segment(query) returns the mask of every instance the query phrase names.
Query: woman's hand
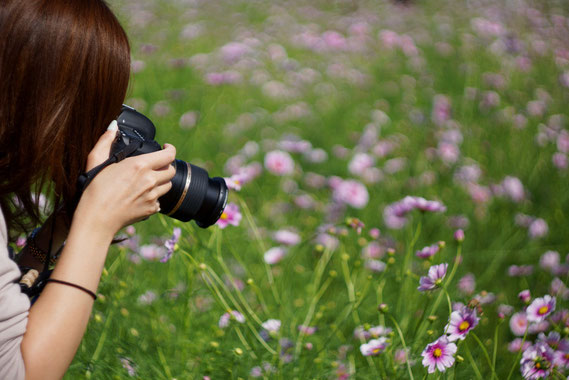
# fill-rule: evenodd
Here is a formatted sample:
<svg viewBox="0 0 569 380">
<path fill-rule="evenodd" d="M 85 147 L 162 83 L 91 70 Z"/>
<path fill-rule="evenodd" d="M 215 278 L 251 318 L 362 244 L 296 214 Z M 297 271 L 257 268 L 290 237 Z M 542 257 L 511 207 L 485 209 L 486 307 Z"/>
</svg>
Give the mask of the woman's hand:
<svg viewBox="0 0 569 380">
<path fill-rule="evenodd" d="M 82 196 L 76 211 L 74 217 L 94 228 L 99 232 L 113 236 L 118 230 L 127 225 L 145 218 L 159 211 L 158 198 L 168 192 L 172 186 L 170 181 L 175 174 L 175 169 L 171 164 L 175 158 L 176 150 L 172 145 L 166 144 L 163 150 L 134 157 L 129 157 L 118 163 L 112 164 L 101 171 L 86 188 Z M 111 146 L 116 136 L 116 128 L 111 128 L 100 138 L 96 145 L 88 156 L 87 171 L 98 165 L 108 158 Z"/>
</svg>

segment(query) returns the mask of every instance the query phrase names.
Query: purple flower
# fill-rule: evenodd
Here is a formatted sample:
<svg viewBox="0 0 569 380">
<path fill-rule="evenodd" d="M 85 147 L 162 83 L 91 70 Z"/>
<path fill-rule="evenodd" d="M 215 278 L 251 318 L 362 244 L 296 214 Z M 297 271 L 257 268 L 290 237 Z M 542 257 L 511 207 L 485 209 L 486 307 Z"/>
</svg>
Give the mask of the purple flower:
<svg viewBox="0 0 569 380">
<path fill-rule="evenodd" d="M 428 373 L 434 373 L 437 368 L 441 373 L 453 366 L 455 360 L 454 355 L 457 350 L 456 344 L 448 342 L 447 338 L 444 336 L 436 340 L 435 342 L 428 344 L 422 353 L 423 359 L 422 364 L 426 367 L 428 367 Z"/>
<path fill-rule="evenodd" d="M 523 302 L 527 304 L 528 303 L 531 301 L 531 294 L 529 289 L 527 289 L 522 291 L 518 294 L 518 298 Z"/>
<path fill-rule="evenodd" d="M 539 342 L 524 351 L 522 358 L 520 362 L 522 376 L 526 379 L 539 379 L 548 377 L 551 372 L 553 366 L 554 354 L 553 350 L 546 344 L 542 342 Z"/>
<path fill-rule="evenodd" d="M 166 254 L 161 258 L 160 262 L 164 263 L 166 262 L 171 258 L 174 251 L 180 238 L 181 234 L 181 228 L 174 228 L 172 237 L 163 244 L 166 248 Z"/>
<path fill-rule="evenodd" d="M 445 212 L 446 208 L 443 204 L 437 201 L 431 201 L 424 199 L 426 198 L 412 196 L 408 196 L 400 200 L 385 207 L 384 212 L 384 221 L 389 228 L 396 229 L 402 228 L 407 222 L 406 214 L 416 209 L 425 212 Z"/>
<path fill-rule="evenodd" d="M 513 265 L 508 268 L 508 272 L 509 276 L 515 277 L 522 276 L 528 276 L 532 274 L 533 272 L 533 266 L 529 265 L 523 265 L 519 266 L 515 265 Z"/>
<path fill-rule="evenodd" d="M 367 343 L 360 345 L 360 350 L 363 356 L 374 356 L 379 354 L 383 352 L 388 345 L 387 340 L 384 336 L 380 338 L 371 340 Z"/>
<path fill-rule="evenodd" d="M 540 266 L 544 269 L 549 271 L 553 273 L 555 269 L 556 270 L 560 263 L 560 256 L 558 252 L 554 251 L 546 251 L 540 258 Z"/>
<path fill-rule="evenodd" d="M 273 238 L 277 243 L 290 246 L 298 244 L 301 240 L 300 236 L 297 232 L 290 230 L 285 229 L 281 229 L 281 230 L 276 231 L 273 236 Z"/>
<path fill-rule="evenodd" d="M 316 327 L 301 325 L 300 326 L 299 324 L 298 329 L 302 334 L 307 335 L 313 335 L 316 331 Z"/>
<path fill-rule="evenodd" d="M 428 276 L 424 276 L 420 278 L 420 285 L 417 290 L 421 291 L 432 290 L 438 287 L 442 284 L 442 281 L 446 275 L 448 266 L 447 262 L 442 264 L 436 265 L 430 267 L 428 272 Z"/>
<path fill-rule="evenodd" d="M 123 368 L 128 371 L 129 376 L 133 377 L 137 376 L 136 366 L 132 360 L 132 359 L 125 357 L 119 359 L 121 363 Z"/>
<path fill-rule="evenodd" d="M 469 331 L 475 328 L 478 323 L 480 318 L 477 317 L 476 310 L 471 309 L 464 307 L 458 311 L 454 311 L 451 313 L 449 323 L 445 326 L 445 331 L 448 335 L 448 341 L 464 340 Z"/>
<path fill-rule="evenodd" d="M 234 320 L 240 323 L 245 323 L 245 319 L 243 315 L 240 312 L 232 310 L 232 311 L 224 313 L 220 318 L 218 324 L 220 328 L 226 328 L 229 324 L 230 320 Z"/>
<path fill-rule="evenodd" d="M 224 229 L 229 225 L 238 226 L 242 218 L 242 216 L 237 205 L 233 203 L 228 203 L 225 209 L 216 224 L 219 228 Z"/>
<path fill-rule="evenodd" d="M 460 292 L 466 295 L 469 295 L 475 292 L 475 277 L 472 273 L 468 273 L 459 280 L 457 285 Z"/>
<path fill-rule="evenodd" d="M 555 310 L 556 302 L 556 298 L 546 295 L 542 298 L 536 298 L 528 307 L 526 311 L 528 321 L 533 322 L 541 322 Z"/>
<path fill-rule="evenodd" d="M 510 342 L 508 346 L 508 350 L 513 353 L 516 353 L 520 351 L 524 351 L 528 349 L 531 345 L 531 343 L 526 341 L 524 342 L 522 338 L 517 338 Z"/>
<path fill-rule="evenodd" d="M 333 199 L 338 202 L 360 209 L 364 208 L 367 204 L 369 200 L 369 194 L 366 187 L 361 183 L 357 181 L 353 180 L 342 180 L 333 191 Z"/>
<path fill-rule="evenodd" d="M 422 249 L 417 251 L 416 254 L 417 257 L 425 259 L 430 258 L 439 252 L 440 248 L 439 244 L 432 244 L 434 245 L 427 246 Z"/>
<path fill-rule="evenodd" d="M 454 239 L 458 242 L 463 242 L 465 238 L 465 234 L 463 230 L 461 229 L 459 229 L 455 231 L 454 235 Z"/>
<path fill-rule="evenodd" d="M 370 259 L 366 261 L 365 266 L 368 269 L 374 272 L 382 272 L 386 269 L 386 264 L 383 262 L 379 260 Z"/>
<path fill-rule="evenodd" d="M 548 233 L 548 226 L 545 220 L 538 218 L 531 222 L 529 226 L 528 231 L 529 236 L 531 239 L 535 239 L 540 238 L 544 236 Z"/>
<path fill-rule="evenodd" d="M 139 255 L 143 257 L 145 259 L 151 261 L 156 261 L 163 258 L 166 254 L 167 253 L 166 249 L 162 246 L 158 246 L 154 244 L 148 244 L 150 245 L 145 245 L 140 247 L 139 251 Z"/>
</svg>

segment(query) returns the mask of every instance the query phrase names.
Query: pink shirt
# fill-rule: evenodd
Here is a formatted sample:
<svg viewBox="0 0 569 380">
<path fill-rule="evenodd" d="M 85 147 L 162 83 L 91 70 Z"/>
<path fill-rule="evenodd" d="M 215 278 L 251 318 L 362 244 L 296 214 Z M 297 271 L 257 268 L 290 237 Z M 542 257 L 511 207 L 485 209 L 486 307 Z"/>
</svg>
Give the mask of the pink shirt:
<svg viewBox="0 0 569 380">
<path fill-rule="evenodd" d="M 16 263 L 9 258 L 7 247 L 7 233 L 5 221 L 2 213 L 0 209 L 0 379 L 4 380 L 21 379 L 25 379 L 25 369 L 20 347 L 23 336 L 26 330 L 27 321 L 30 304 L 28 297 L 22 293 L 17 282 L 20 276 L 20 272 Z"/>
</svg>

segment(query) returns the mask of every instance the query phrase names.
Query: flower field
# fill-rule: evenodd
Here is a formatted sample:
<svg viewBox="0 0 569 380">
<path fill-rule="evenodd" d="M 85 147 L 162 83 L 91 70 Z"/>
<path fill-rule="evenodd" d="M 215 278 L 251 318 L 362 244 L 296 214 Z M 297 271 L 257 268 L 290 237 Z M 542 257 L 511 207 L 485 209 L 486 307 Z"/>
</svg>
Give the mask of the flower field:
<svg viewBox="0 0 569 380">
<path fill-rule="evenodd" d="M 427 379 L 565 379 L 569 374 L 569 6 L 565 1 L 456 1 L 286 0 L 118 0 L 111 3 L 131 38 L 133 73 L 127 103 L 150 117 L 157 126 L 157 142 L 176 145 L 178 158 L 208 169 L 210 176 L 223 176 L 231 190 L 228 206 L 216 225 L 204 230 L 159 214 L 124 230 L 125 241 L 111 248 L 89 328 L 66 378 L 119 379 Z"/>
</svg>

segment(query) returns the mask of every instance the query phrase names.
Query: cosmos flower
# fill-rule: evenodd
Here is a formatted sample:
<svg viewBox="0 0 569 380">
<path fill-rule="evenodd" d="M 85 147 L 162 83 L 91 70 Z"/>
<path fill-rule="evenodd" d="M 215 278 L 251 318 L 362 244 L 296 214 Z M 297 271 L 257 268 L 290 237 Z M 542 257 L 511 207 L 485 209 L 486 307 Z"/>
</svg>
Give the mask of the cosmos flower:
<svg viewBox="0 0 569 380">
<path fill-rule="evenodd" d="M 455 343 L 450 343 L 444 335 L 432 343 L 428 344 L 422 353 L 423 359 L 422 364 L 426 367 L 428 367 L 428 373 L 434 373 L 436 369 L 441 372 L 444 372 L 448 368 L 452 367 L 455 360 L 454 355 L 457 351 L 457 347 Z"/>
<path fill-rule="evenodd" d="M 454 238 L 457 242 L 461 242 L 464 241 L 465 237 L 465 234 L 463 230 L 461 229 L 457 229 L 454 234 Z"/>
<path fill-rule="evenodd" d="M 232 311 L 224 313 L 220 318 L 218 324 L 219 328 L 226 328 L 229 324 L 230 320 L 234 320 L 239 323 L 245 323 L 245 318 L 240 312 L 233 310 Z"/>
<path fill-rule="evenodd" d="M 423 248 L 420 250 L 416 251 L 416 256 L 420 258 L 426 259 L 430 258 L 439 252 L 440 248 L 439 244 L 432 244 L 434 245 L 427 246 Z"/>
<path fill-rule="evenodd" d="M 266 169 L 273 174 L 280 176 L 288 175 L 293 173 L 295 165 L 293 160 L 289 153 L 279 150 L 276 150 L 269 152 L 265 155 L 265 159 L 264 161 Z"/>
<path fill-rule="evenodd" d="M 164 243 L 164 245 L 166 249 L 167 250 L 165 255 L 161 258 L 160 262 L 164 263 L 168 261 L 172 256 L 173 253 L 180 238 L 181 234 L 181 228 L 174 228 L 173 230 L 173 234 L 171 238 Z"/>
<path fill-rule="evenodd" d="M 262 323 L 262 328 L 270 333 L 277 333 L 280 329 L 281 325 L 281 321 L 276 319 L 270 319 Z"/>
<path fill-rule="evenodd" d="M 264 253 L 264 260 L 267 264 L 272 265 L 279 263 L 286 255 L 287 254 L 287 250 L 283 247 L 273 247 Z"/>
<path fill-rule="evenodd" d="M 480 319 L 477 315 L 476 310 L 471 309 L 464 306 L 461 310 L 452 312 L 450 318 L 449 323 L 445 326 L 445 331 L 448 335 L 448 341 L 464 340 L 469 331 L 476 327 Z"/>
<path fill-rule="evenodd" d="M 528 322 L 527 318 L 526 313 L 522 312 L 520 312 L 513 314 L 511 318 L 509 324 L 511 330 L 514 335 L 519 336 L 523 336 L 525 333 L 528 327 Z"/>
<path fill-rule="evenodd" d="M 521 338 L 516 338 L 508 344 L 508 350 L 513 353 L 516 353 L 520 351 L 524 351 L 528 349 L 531 345 L 531 343 L 527 341 L 525 341 Z"/>
<path fill-rule="evenodd" d="M 277 231 L 273 234 L 273 238 L 277 243 L 289 246 L 295 245 L 299 244 L 301 240 L 300 235 L 296 232 L 292 230 L 288 229 L 282 229 Z"/>
<path fill-rule="evenodd" d="M 552 368 L 553 368 L 554 354 L 553 350 L 546 344 L 542 342 L 538 342 L 524 351 L 520 363 L 522 376 L 526 379 L 534 379 L 547 378 L 551 372 Z"/>
<path fill-rule="evenodd" d="M 316 327 L 301 325 L 299 325 L 298 328 L 299 331 L 305 335 L 313 335 L 316 331 Z"/>
<path fill-rule="evenodd" d="M 445 212 L 446 208 L 443 204 L 437 201 L 431 201 L 424 199 L 426 198 L 412 196 L 408 196 L 398 201 L 393 203 L 385 207 L 384 212 L 384 221 L 389 228 L 396 229 L 402 228 L 407 222 L 406 215 L 415 209 L 423 212 Z"/>
<path fill-rule="evenodd" d="M 145 259 L 151 261 L 156 261 L 161 259 L 167 254 L 167 250 L 164 246 L 160 246 L 153 244 L 145 245 L 140 247 L 139 251 L 139 255 Z"/>
<path fill-rule="evenodd" d="M 435 265 L 430 267 L 428 272 L 428 276 L 422 276 L 420 279 L 420 285 L 417 290 L 421 291 L 432 290 L 438 287 L 442 284 L 442 281 L 446 275 L 448 265 L 446 262 L 441 264 Z"/>
<path fill-rule="evenodd" d="M 242 218 L 242 214 L 240 213 L 238 205 L 232 203 L 228 203 L 225 209 L 216 224 L 219 228 L 224 229 L 229 225 L 238 226 Z"/>
<path fill-rule="evenodd" d="M 475 278 L 474 274 L 470 273 L 469 273 L 465 275 L 460 279 L 459 280 L 457 286 L 460 292 L 467 295 L 474 293 L 476 284 L 475 282 Z"/>
<path fill-rule="evenodd" d="M 529 289 L 525 289 L 518 293 L 518 297 L 522 302 L 526 303 L 526 304 L 530 302 L 531 298 L 531 294 Z"/>
<path fill-rule="evenodd" d="M 528 321 L 533 322 L 541 322 L 555 310 L 556 302 L 556 298 L 546 294 L 543 298 L 536 298 L 528 307 L 526 311 Z"/>
<path fill-rule="evenodd" d="M 360 350 L 363 356 L 375 356 L 381 353 L 385 350 L 388 345 L 387 338 L 383 337 L 371 340 L 367 343 L 360 345 Z"/>
<path fill-rule="evenodd" d="M 535 239 L 543 237 L 548 234 L 548 225 L 546 221 L 540 218 L 536 218 L 538 219 L 533 220 L 529 226 L 528 230 L 528 234 L 531 239 Z"/>
<path fill-rule="evenodd" d="M 367 189 L 363 183 L 353 180 L 343 180 L 333 189 L 333 197 L 336 201 L 341 203 L 346 204 L 355 208 L 360 209 L 364 208 L 367 204 L 369 200 L 369 194 Z"/>
</svg>

